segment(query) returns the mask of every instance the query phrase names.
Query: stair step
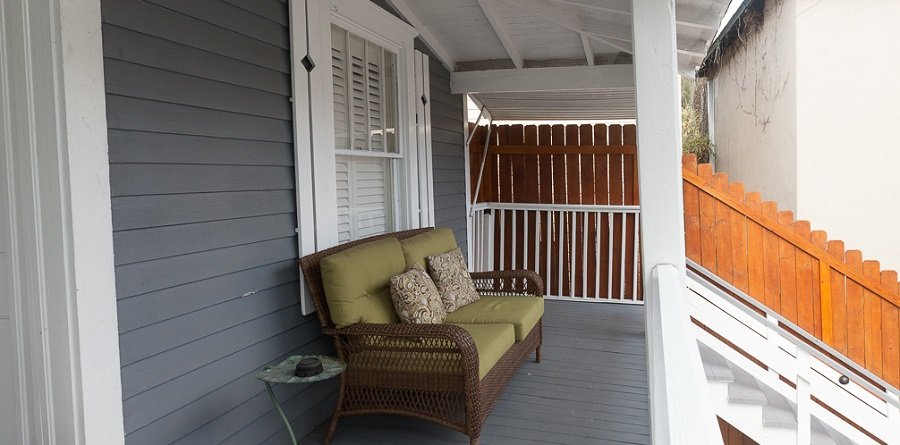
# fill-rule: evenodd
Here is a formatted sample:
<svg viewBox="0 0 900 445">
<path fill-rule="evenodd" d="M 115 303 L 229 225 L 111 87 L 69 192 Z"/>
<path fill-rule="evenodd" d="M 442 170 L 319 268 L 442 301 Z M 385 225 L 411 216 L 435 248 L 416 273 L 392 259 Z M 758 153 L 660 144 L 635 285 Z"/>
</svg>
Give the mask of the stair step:
<svg viewBox="0 0 900 445">
<path fill-rule="evenodd" d="M 762 412 L 762 417 L 764 426 L 768 427 L 797 428 L 797 421 L 796 416 L 793 410 L 789 408 L 770 404 L 763 407 Z"/>
<path fill-rule="evenodd" d="M 750 382 L 735 381 L 728 384 L 728 399 L 730 403 L 739 403 L 753 405 L 766 405 L 768 401 L 765 395 L 755 384 Z"/>
<path fill-rule="evenodd" d="M 823 431 L 817 430 L 814 429 L 811 433 L 810 440 L 811 444 L 820 445 L 839 445 L 830 435 Z"/>
<path fill-rule="evenodd" d="M 725 382 L 729 383 L 734 381 L 734 375 L 730 368 L 724 365 L 708 362 L 703 362 L 704 369 L 706 376 L 709 381 L 720 382 Z"/>
</svg>

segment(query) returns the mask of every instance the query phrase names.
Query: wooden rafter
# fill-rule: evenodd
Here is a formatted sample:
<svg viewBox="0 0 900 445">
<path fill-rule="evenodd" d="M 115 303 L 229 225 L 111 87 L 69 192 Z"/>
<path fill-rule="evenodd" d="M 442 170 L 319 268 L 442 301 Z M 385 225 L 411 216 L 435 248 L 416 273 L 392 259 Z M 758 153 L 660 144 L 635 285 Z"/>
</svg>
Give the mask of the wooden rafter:
<svg viewBox="0 0 900 445">
<path fill-rule="evenodd" d="M 583 49 L 585 54 L 586 60 L 588 65 L 591 66 L 595 65 L 595 59 L 588 35 L 584 33 L 580 33 L 580 37 Z"/>
<path fill-rule="evenodd" d="M 505 23 L 501 20 L 497 14 L 494 3 L 490 0 L 477 0 L 478 3 L 504 48 L 517 69 L 524 68 L 524 60 L 521 54 L 516 47 L 514 42 L 506 27 Z"/>
<path fill-rule="evenodd" d="M 628 54 L 633 54 L 632 49 L 619 44 L 613 42 L 602 37 L 594 35 L 590 35 L 590 37 L 604 44 L 620 51 L 624 52 Z"/>
<path fill-rule="evenodd" d="M 551 0 L 558 3 L 568 5 L 580 7 L 629 17 L 632 15 L 631 11 L 599 5 L 592 4 L 577 0 Z M 697 28 L 715 31 L 719 28 L 715 27 L 717 26 L 681 20 L 677 20 L 676 25 L 680 26 Z"/>
<path fill-rule="evenodd" d="M 411 25 L 419 32 L 424 42 L 432 51 L 449 71 L 453 72 L 456 68 L 456 59 L 440 42 L 440 41 L 420 19 L 413 12 L 405 0 L 387 0 L 403 17 Z"/>
</svg>

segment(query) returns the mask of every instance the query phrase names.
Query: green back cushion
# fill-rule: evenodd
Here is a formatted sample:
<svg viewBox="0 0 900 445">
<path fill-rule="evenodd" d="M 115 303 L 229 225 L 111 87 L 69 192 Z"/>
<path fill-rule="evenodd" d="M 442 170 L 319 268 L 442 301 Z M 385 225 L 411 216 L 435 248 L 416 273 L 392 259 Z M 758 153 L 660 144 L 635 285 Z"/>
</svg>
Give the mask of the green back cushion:
<svg viewBox="0 0 900 445">
<path fill-rule="evenodd" d="M 324 258 L 320 263 L 323 285 L 332 321 L 338 329 L 358 323 L 399 323 L 390 295 L 389 286 L 391 277 L 403 273 L 407 268 L 399 241 L 395 238 L 389 237 L 354 247 Z"/>
<path fill-rule="evenodd" d="M 452 230 L 445 228 L 438 228 L 428 232 L 405 239 L 400 242 L 407 267 L 411 267 L 416 262 L 428 271 L 427 257 L 448 252 L 458 247 L 454 236 Z"/>
</svg>

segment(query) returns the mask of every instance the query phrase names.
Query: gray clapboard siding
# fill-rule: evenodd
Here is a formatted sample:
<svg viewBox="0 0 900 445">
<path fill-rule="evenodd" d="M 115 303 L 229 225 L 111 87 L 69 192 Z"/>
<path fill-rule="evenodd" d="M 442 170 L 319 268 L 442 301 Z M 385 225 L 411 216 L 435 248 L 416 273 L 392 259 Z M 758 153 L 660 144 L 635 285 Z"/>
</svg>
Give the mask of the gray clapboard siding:
<svg viewBox="0 0 900 445">
<path fill-rule="evenodd" d="M 321 334 L 316 318 L 299 316 L 295 199 L 287 5 L 279 0 L 228 1 L 212 0 L 102 0 L 102 8 L 114 237 L 126 440 L 127 444 L 217 443 L 238 438 L 241 444 L 263 443 L 272 436 L 279 420 L 266 397 L 264 386 L 252 377 L 259 368 L 295 352 L 328 353 L 332 345 Z M 306 415 L 314 423 L 297 429 L 308 432 L 323 419 L 306 411 L 334 404 L 334 384 L 279 388 L 293 415 Z"/>
<path fill-rule="evenodd" d="M 228 165 L 260 165 L 293 167 L 293 144 L 259 141 L 238 140 L 222 138 L 111 130 L 109 130 L 109 143 L 120 148 L 110 155 L 110 162 L 116 164 L 139 163 L 199 165 L 205 164 Z"/>
<path fill-rule="evenodd" d="M 122 197 L 112 200 L 114 230 L 125 230 L 149 227 L 264 215 L 295 212 L 296 203 L 293 191 L 277 190 L 273 191 L 250 191 L 219 193 L 203 193 Z"/>
<path fill-rule="evenodd" d="M 449 73 L 436 57 L 431 54 L 429 68 L 433 160 L 435 221 L 436 226 L 451 228 L 462 251 L 467 252 L 467 223 L 465 215 L 465 168 L 463 102 L 461 95 L 449 95 Z"/>
<path fill-rule="evenodd" d="M 219 276 L 209 279 L 144 294 L 131 298 L 119 299 L 117 303 L 119 316 L 119 331 L 123 333 L 238 298 L 248 293 L 277 286 L 297 280 L 296 259 L 290 259 Z M 191 298 L 184 297 L 189 294 Z"/>
<path fill-rule="evenodd" d="M 287 27 L 281 26 L 271 26 L 271 21 L 255 15 L 246 14 L 246 11 L 228 3 L 217 0 L 193 0 L 189 1 L 177 0 L 145 0 L 151 3 L 159 5 L 198 19 L 241 34 L 283 49 L 289 49 L 289 32 Z"/>
<path fill-rule="evenodd" d="M 222 82 L 216 82 L 190 75 L 139 65 L 129 62 L 111 60 L 106 63 L 105 69 L 110 80 L 106 86 L 107 93 L 116 95 L 189 105 L 223 111 L 284 120 L 290 120 L 292 115 L 290 105 L 283 102 L 283 95 Z"/>
<path fill-rule="evenodd" d="M 293 131 L 290 121 L 256 116 L 212 109 L 108 94 L 107 99 L 108 127 L 114 129 L 218 137 L 287 143 L 292 141 Z"/>
<path fill-rule="evenodd" d="M 179 12 L 140 0 L 109 0 L 102 7 L 103 20 L 107 23 L 214 53 L 240 60 L 284 73 L 290 73 L 290 57 L 288 51 L 248 37 L 233 31 L 183 14 Z M 286 5 L 282 5 L 282 9 L 286 10 Z"/>
<path fill-rule="evenodd" d="M 116 249 L 115 254 L 116 265 L 122 265 L 186 254 L 199 251 L 204 251 L 244 244 L 248 244 L 293 236 L 296 223 L 294 217 L 289 214 L 277 214 L 245 218 L 240 218 L 218 221 L 158 227 L 117 232 L 114 236 Z M 142 249 L 127 249 L 126 246 L 142 245 Z M 184 243 L 185 238 L 192 240 L 190 244 Z"/>
<path fill-rule="evenodd" d="M 165 39 L 104 23 L 103 28 L 103 43 L 105 55 L 108 60 L 117 60 L 179 72 L 185 74 L 289 96 L 291 89 L 290 74 L 276 71 L 254 64 Z"/>
</svg>

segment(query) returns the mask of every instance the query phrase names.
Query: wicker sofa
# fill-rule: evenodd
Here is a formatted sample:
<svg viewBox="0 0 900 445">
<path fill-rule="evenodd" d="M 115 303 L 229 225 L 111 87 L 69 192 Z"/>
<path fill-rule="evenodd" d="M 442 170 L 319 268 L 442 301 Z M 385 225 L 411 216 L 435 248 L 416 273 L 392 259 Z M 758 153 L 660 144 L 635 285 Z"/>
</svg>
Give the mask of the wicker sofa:
<svg viewBox="0 0 900 445">
<path fill-rule="evenodd" d="M 422 261 L 424 256 L 442 253 L 457 246 L 449 229 L 426 228 L 381 235 L 344 244 L 301 258 L 300 265 L 316 308 L 323 332 L 333 337 L 337 355 L 349 365 L 342 376 L 336 408 L 324 442 L 329 445 L 341 417 L 372 413 L 393 413 L 423 418 L 460 431 L 469 436 L 471 444 L 478 444 L 482 427 L 506 384 L 533 350 L 539 363 L 542 340 L 543 282 L 536 273 L 528 271 L 483 272 L 471 274 L 481 299 L 451 313 L 444 324 L 400 324 L 386 312 L 385 304 L 390 304 L 388 285 L 391 274 L 402 272 L 410 261 Z M 351 293 L 361 286 L 365 289 L 357 304 L 368 305 L 349 309 L 336 302 L 337 293 Z M 398 260 L 397 243 L 403 258 Z"/>
</svg>

